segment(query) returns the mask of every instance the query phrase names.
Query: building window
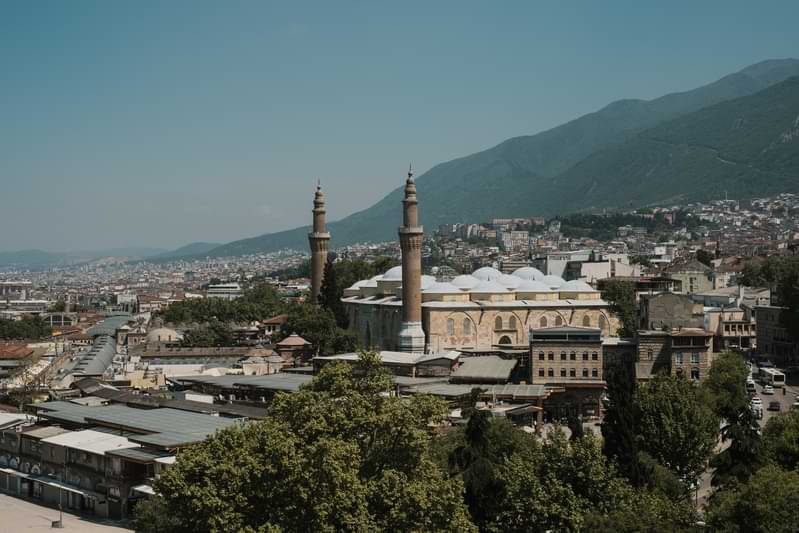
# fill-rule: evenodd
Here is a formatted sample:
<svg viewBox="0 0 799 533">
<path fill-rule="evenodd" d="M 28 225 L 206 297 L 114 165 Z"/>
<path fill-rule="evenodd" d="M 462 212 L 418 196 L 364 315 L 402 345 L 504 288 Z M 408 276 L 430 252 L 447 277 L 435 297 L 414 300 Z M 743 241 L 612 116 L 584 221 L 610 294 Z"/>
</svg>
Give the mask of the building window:
<svg viewBox="0 0 799 533">
<path fill-rule="evenodd" d="M 647 360 L 651 361 L 652 359 L 653 361 L 653 351 L 652 349 L 648 349 L 647 352 Z"/>
<path fill-rule="evenodd" d="M 692 353 L 690 357 L 691 361 L 691 364 L 699 364 L 700 356 L 700 354 L 698 353 Z"/>
<path fill-rule="evenodd" d="M 570 359 L 571 361 L 575 361 L 576 359 L 576 352 L 572 351 L 571 353 L 570 351 Z"/>
<path fill-rule="evenodd" d="M 548 377 L 554 377 L 554 370 L 553 368 L 549 368 L 548 371 Z"/>
<path fill-rule="evenodd" d="M 561 368 L 560 371 L 560 376 L 562 377 L 566 377 L 566 370 L 565 368 Z"/>
<path fill-rule="evenodd" d="M 574 378 L 575 376 L 576 378 L 576 370 L 575 368 L 571 368 L 569 372 L 570 377 Z"/>
<path fill-rule="evenodd" d="M 596 352 L 592 352 L 591 357 L 592 361 L 598 361 L 598 353 Z"/>
<path fill-rule="evenodd" d="M 450 337 L 454 335 L 454 320 L 452 319 L 448 319 L 447 322 L 447 333 Z"/>
<path fill-rule="evenodd" d="M 683 355 L 682 353 L 679 353 L 675 354 L 675 362 L 678 364 L 682 364 L 683 362 Z"/>
<path fill-rule="evenodd" d="M 463 322 L 463 331 L 464 335 L 471 335 L 471 322 L 467 317 Z"/>
<path fill-rule="evenodd" d="M 590 327 L 591 325 L 590 317 L 587 315 L 586 314 L 583 318 L 582 323 L 584 327 Z"/>
<path fill-rule="evenodd" d="M 691 379 L 695 380 L 699 380 L 700 378 L 700 372 L 698 368 L 692 368 L 691 371 Z"/>
<path fill-rule="evenodd" d="M 545 360 L 545 354 L 542 350 L 540 353 L 539 351 L 539 360 L 541 361 Z"/>
<path fill-rule="evenodd" d="M 539 325 L 542 328 L 546 328 L 548 324 L 547 322 L 547 318 L 543 316 L 540 318 Z"/>
<path fill-rule="evenodd" d="M 561 362 L 566 360 L 566 352 L 564 351 L 562 351 L 560 355 Z"/>
<path fill-rule="evenodd" d="M 516 328 L 516 318 L 515 316 L 511 316 L 509 319 L 509 324 L 508 329 L 515 330 Z"/>
<path fill-rule="evenodd" d="M 591 371 L 591 375 L 593 378 L 597 378 L 598 376 L 598 369 L 594 368 Z"/>
<path fill-rule="evenodd" d="M 495 330 L 502 330 L 503 328 L 503 322 L 501 317 L 499 316 L 497 316 L 495 320 Z"/>
<path fill-rule="evenodd" d="M 582 371 L 582 376 L 583 378 L 587 378 L 588 376 L 588 370 L 587 368 L 583 368 Z"/>
<path fill-rule="evenodd" d="M 554 359 L 554 352 L 549 352 L 548 355 L 548 360 L 553 361 Z"/>
<path fill-rule="evenodd" d="M 539 368 L 539 377 L 543 377 L 545 376 L 545 372 L 544 368 Z"/>
<path fill-rule="evenodd" d="M 559 316 L 558 315 L 555 319 L 555 327 L 562 326 L 563 322 L 562 318 Z"/>
<path fill-rule="evenodd" d="M 583 352 L 582 357 L 583 362 L 588 360 L 588 352 Z"/>
</svg>

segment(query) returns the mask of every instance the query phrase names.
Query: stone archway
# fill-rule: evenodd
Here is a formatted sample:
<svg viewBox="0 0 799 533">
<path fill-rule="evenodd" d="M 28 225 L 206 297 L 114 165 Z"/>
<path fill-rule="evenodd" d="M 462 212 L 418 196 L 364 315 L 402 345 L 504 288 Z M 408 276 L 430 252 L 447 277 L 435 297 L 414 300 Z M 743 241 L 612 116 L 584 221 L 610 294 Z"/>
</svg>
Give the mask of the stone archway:
<svg viewBox="0 0 799 533">
<path fill-rule="evenodd" d="M 513 343 L 509 336 L 505 335 L 504 335 L 499 339 L 498 344 L 505 344 L 509 345 L 513 344 Z"/>
</svg>

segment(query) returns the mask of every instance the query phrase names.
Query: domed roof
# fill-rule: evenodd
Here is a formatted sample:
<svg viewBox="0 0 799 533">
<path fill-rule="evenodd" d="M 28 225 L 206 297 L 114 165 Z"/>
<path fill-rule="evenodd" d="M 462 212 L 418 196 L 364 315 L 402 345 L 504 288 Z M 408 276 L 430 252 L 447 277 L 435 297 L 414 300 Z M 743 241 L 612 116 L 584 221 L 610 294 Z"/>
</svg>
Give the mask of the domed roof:
<svg viewBox="0 0 799 533">
<path fill-rule="evenodd" d="M 510 275 L 502 274 L 498 280 L 497 279 L 498 283 L 507 288 L 511 289 L 515 289 L 523 280 L 515 276 Z"/>
<path fill-rule="evenodd" d="M 497 282 L 493 281 L 481 281 L 481 282 L 472 288 L 471 288 L 470 292 L 475 293 L 507 293 L 508 290 Z"/>
<path fill-rule="evenodd" d="M 498 281 L 502 274 L 500 271 L 491 267 L 482 267 L 472 273 L 472 276 L 482 281 Z"/>
<path fill-rule="evenodd" d="M 461 289 L 470 289 L 478 284 L 481 281 L 471 275 L 459 275 L 452 280 L 451 284 Z"/>
<path fill-rule="evenodd" d="M 357 282 L 361 284 L 357 287 L 359 288 L 376 288 L 377 286 L 377 281 L 383 276 L 377 276 L 366 280 L 362 280 L 359 282 Z"/>
<path fill-rule="evenodd" d="M 402 277 L 402 266 L 395 266 L 384 273 L 382 277 L 382 281 L 401 281 Z"/>
<path fill-rule="evenodd" d="M 426 275 L 422 275 L 421 278 L 421 289 L 423 290 L 431 286 L 436 283 L 436 278 L 433 276 Z"/>
<path fill-rule="evenodd" d="M 516 292 L 552 292 L 549 286 L 542 282 L 537 280 L 522 280 L 521 282 L 515 289 Z"/>
<path fill-rule="evenodd" d="M 461 294 L 462 292 L 459 288 L 454 285 L 450 283 L 444 282 L 435 282 L 423 289 L 423 292 L 429 294 Z"/>
<path fill-rule="evenodd" d="M 363 286 L 371 280 L 360 280 L 355 282 L 352 286 L 347 289 L 349 290 L 356 290 Z"/>
<path fill-rule="evenodd" d="M 541 281 L 553 289 L 558 288 L 566 282 L 560 277 L 552 275 L 548 275 L 543 277 L 540 281 Z"/>
<path fill-rule="evenodd" d="M 182 337 L 178 332 L 172 329 L 163 327 L 150 330 L 147 334 L 147 342 L 162 342 L 177 341 L 181 339 Z"/>
<path fill-rule="evenodd" d="M 545 275 L 539 270 L 533 267 L 522 267 L 514 271 L 511 275 L 527 280 L 541 280 Z"/>
<path fill-rule="evenodd" d="M 563 292 L 595 292 L 595 289 L 583 281 L 577 280 L 572 280 L 565 283 L 559 287 L 559 290 Z"/>
</svg>

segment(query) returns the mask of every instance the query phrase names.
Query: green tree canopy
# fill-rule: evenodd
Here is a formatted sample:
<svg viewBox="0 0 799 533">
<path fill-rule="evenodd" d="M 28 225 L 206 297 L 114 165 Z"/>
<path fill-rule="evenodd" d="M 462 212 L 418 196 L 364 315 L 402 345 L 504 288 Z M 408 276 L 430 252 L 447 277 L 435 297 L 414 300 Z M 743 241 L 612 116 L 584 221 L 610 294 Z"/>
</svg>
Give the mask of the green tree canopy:
<svg viewBox="0 0 799 533">
<path fill-rule="evenodd" d="M 638 329 L 638 307 L 635 295 L 635 287 L 634 283 L 628 281 L 610 280 L 604 286 L 602 298 L 609 302 L 611 311 L 619 317 L 620 325 L 618 335 L 624 337 L 634 337 Z"/>
<path fill-rule="evenodd" d="M 408 401 L 383 394 L 393 387 L 375 354 L 364 354 L 358 365 L 329 365 L 297 394 L 277 396 L 267 420 L 226 429 L 204 442 L 181 453 L 180 460 L 157 480 L 154 487 L 157 494 L 137 518 L 137 530 L 144 532 L 248 531 L 321 532 L 355 531 L 474 531 L 462 499 L 463 486 L 458 478 L 447 478 L 430 457 L 428 424 L 441 420 L 445 410 L 442 402 L 427 396 L 418 396 Z M 154 509 L 164 514 L 165 520 L 153 520 Z"/>
<path fill-rule="evenodd" d="M 636 394 L 637 426 L 641 449 L 647 452 L 660 463 L 671 470 L 684 481 L 692 482 L 700 476 L 712 454 L 719 434 L 719 420 L 710 407 L 706 392 L 693 382 L 680 377 L 660 375 L 638 389 Z"/>
<path fill-rule="evenodd" d="M 799 472 L 782 470 L 774 465 L 763 468 L 753 475 L 749 482 L 732 489 L 719 492 L 712 499 L 708 510 L 707 521 L 713 531 L 741 533 L 795 533 L 797 529 L 796 511 L 799 500 Z"/>
<path fill-rule="evenodd" d="M 745 387 L 747 377 L 749 373 L 742 356 L 733 352 L 725 352 L 718 355 L 713 361 L 707 378 L 703 383 L 709 394 L 715 413 L 721 418 L 731 421 L 738 419 L 743 411 L 749 409 L 749 397 Z"/>
<path fill-rule="evenodd" d="M 781 467 L 790 470 L 799 469 L 799 411 L 794 410 L 771 417 L 763 431 L 763 442 L 764 452 L 768 460 Z"/>
</svg>

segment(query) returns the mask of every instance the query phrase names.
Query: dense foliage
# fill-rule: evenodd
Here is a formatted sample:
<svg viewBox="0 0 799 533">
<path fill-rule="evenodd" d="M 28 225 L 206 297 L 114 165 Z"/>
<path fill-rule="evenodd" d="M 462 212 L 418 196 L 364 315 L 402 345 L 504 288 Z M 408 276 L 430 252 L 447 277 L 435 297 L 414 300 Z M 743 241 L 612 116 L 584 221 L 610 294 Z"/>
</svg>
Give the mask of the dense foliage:
<svg viewBox="0 0 799 533">
<path fill-rule="evenodd" d="M 279 295 L 274 287 L 266 283 L 261 283 L 245 290 L 240 298 L 232 300 L 228 300 L 217 298 L 196 298 L 188 299 L 171 304 L 162 314 L 164 320 L 175 324 L 206 323 L 215 320 L 222 322 L 246 322 L 268 318 L 280 313 L 283 305 Z"/>
<path fill-rule="evenodd" d="M 456 478 L 447 478 L 432 460 L 428 425 L 441 419 L 445 405 L 429 396 L 420 396 L 408 401 L 382 394 L 392 388 L 392 381 L 374 354 L 365 354 L 355 367 L 343 364 L 327 366 L 309 385 L 296 394 L 279 396 L 271 407 L 270 419 L 228 429 L 181 454 L 180 461 L 154 483 L 158 495 L 140 508 L 137 515 L 137 530 L 144 532 L 255 531 L 318 532 L 357 531 L 439 531 L 466 532 L 474 530 L 461 497 L 462 483 Z"/>
<path fill-rule="evenodd" d="M 610 304 L 610 310 L 619 318 L 620 326 L 617 334 L 622 337 L 631 337 L 635 336 L 638 329 L 638 306 L 635 293 L 635 286 L 634 282 L 615 280 L 609 280 L 604 286 L 602 293 L 602 298 Z"/>
<path fill-rule="evenodd" d="M 771 256 L 763 260 L 753 260 L 745 265 L 739 282 L 748 286 L 771 287 L 776 290 L 772 296 L 774 304 L 786 307 L 780 314 L 780 321 L 790 335 L 799 340 L 799 257 L 795 256 L 784 257 L 778 256 Z"/>
<path fill-rule="evenodd" d="M 21 320 L 12 320 L 0 319 L 0 339 L 9 340 L 23 339 L 30 340 L 39 340 L 50 336 L 52 332 L 50 327 L 46 325 L 40 317 L 35 316 L 33 317 L 26 317 Z"/>
</svg>

